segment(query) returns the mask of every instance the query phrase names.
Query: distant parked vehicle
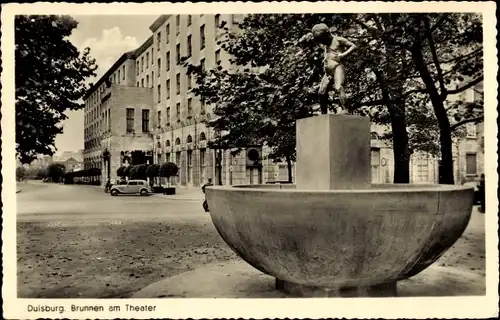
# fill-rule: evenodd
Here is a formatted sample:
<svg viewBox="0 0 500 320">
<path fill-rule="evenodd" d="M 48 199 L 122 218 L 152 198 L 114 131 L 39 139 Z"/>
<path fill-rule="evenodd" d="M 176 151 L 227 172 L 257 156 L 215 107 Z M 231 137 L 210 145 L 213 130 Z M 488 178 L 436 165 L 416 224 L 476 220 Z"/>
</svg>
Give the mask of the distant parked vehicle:
<svg viewBox="0 0 500 320">
<path fill-rule="evenodd" d="M 143 180 L 130 180 L 125 184 L 117 184 L 111 186 L 110 191 L 111 196 L 116 196 L 120 194 L 139 194 L 142 196 L 146 196 L 153 192 L 152 188 L 148 185 L 147 181 Z"/>
</svg>

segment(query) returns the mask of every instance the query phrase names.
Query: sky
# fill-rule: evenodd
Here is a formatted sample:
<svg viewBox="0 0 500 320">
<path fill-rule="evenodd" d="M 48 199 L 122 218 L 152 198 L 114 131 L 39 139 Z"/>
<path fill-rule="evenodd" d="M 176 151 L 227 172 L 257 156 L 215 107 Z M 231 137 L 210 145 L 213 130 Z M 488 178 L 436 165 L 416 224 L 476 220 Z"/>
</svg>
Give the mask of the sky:
<svg viewBox="0 0 500 320">
<path fill-rule="evenodd" d="M 107 70 L 123 53 L 138 48 L 151 34 L 149 27 L 158 16 L 145 15 L 127 16 L 123 15 L 93 16 L 72 16 L 79 22 L 78 26 L 73 32 L 69 39 L 75 47 L 82 51 L 85 47 L 89 47 L 91 56 L 96 59 L 98 67 L 96 77 L 86 81 L 95 83 Z M 84 115 L 84 110 L 65 112 L 68 117 L 63 123 L 63 133 L 56 137 L 55 144 L 57 150 L 56 155 L 64 151 L 76 151 L 84 147 L 83 135 Z"/>
</svg>

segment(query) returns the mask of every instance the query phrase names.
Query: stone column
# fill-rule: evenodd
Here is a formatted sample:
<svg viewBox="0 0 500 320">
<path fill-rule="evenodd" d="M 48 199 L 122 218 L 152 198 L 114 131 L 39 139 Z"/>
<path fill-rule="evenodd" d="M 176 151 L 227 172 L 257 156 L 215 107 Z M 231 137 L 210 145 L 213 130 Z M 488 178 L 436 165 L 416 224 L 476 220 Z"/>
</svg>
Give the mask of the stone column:
<svg viewBox="0 0 500 320">
<path fill-rule="evenodd" d="M 193 186 L 197 187 L 200 186 L 200 164 L 199 162 L 200 152 L 198 148 L 197 148 L 193 150 L 192 157 L 192 178 Z"/>
<path fill-rule="evenodd" d="M 186 150 L 182 150 L 181 153 L 181 159 L 180 178 L 180 182 L 182 186 L 186 186 L 187 184 L 187 169 L 188 171 L 187 164 L 187 152 Z"/>
</svg>

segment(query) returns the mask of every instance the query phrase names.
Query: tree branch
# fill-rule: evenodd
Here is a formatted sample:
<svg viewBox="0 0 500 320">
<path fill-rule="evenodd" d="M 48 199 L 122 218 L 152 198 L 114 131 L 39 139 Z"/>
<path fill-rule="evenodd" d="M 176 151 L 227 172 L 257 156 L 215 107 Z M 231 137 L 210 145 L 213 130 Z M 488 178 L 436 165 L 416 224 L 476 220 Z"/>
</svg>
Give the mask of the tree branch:
<svg viewBox="0 0 500 320">
<path fill-rule="evenodd" d="M 424 88 L 420 88 L 418 89 L 414 89 L 407 92 L 403 94 L 404 99 L 405 98 L 411 95 L 411 94 L 418 93 L 426 93 L 427 91 L 428 90 Z"/>
<path fill-rule="evenodd" d="M 460 121 L 450 126 L 450 130 L 453 131 L 457 129 L 459 127 L 465 124 L 473 122 L 479 122 L 484 120 L 484 116 L 478 116 L 478 117 L 466 119 Z"/>
<path fill-rule="evenodd" d="M 474 86 L 483 81 L 483 76 L 481 76 L 463 86 L 453 90 L 447 90 L 446 94 L 449 95 L 457 94 L 458 93 L 462 92 Z"/>
<path fill-rule="evenodd" d="M 447 19 L 450 14 L 451 13 L 445 13 L 429 30 L 430 35 L 431 34 L 436 30 L 439 25 L 443 23 L 445 19 Z"/>
<path fill-rule="evenodd" d="M 428 34 L 418 35 L 414 44 L 412 47 L 417 47 L 417 45 L 420 46 L 423 40 L 428 37 L 447 19 L 450 14 L 449 13 L 445 13 L 432 27 L 428 28 L 427 33 Z M 428 20 L 426 19 L 425 19 L 426 21 Z"/>
<path fill-rule="evenodd" d="M 467 54 L 457 57 L 452 58 L 447 60 L 441 61 L 442 64 L 447 64 L 451 62 L 460 62 L 464 60 L 466 60 L 472 56 L 481 52 L 482 52 L 483 48 L 481 47 L 479 47 L 479 48 Z"/>
</svg>

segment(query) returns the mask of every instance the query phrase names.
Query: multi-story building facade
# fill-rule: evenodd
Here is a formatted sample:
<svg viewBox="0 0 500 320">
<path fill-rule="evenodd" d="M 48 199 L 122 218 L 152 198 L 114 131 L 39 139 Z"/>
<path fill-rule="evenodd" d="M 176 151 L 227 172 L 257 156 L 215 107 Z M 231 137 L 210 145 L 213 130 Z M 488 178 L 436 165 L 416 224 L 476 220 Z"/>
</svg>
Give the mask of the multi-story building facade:
<svg viewBox="0 0 500 320">
<path fill-rule="evenodd" d="M 230 14 L 212 15 L 203 14 L 199 15 L 161 15 L 150 26 L 152 35 L 136 50 L 123 54 L 90 90 L 85 97 L 85 143 L 84 158 L 85 168 L 97 167 L 102 169 L 103 181 L 108 177 L 116 179 L 116 171 L 120 166 L 132 163 L 156 163 L 175 162 L 179 167 L 179 174 L 174 183 L 181 186 L 200 186 L 210 178 L 217 184 L 254 184 L 288 180 L 287 164 L 266 160 L 267 149 L 261 146 L 250 146 L 238 155 L 231 155 L 230 150 L 222 151 L 209 149 L 207 143 L 218 134 L 205 123 L 213 118 L 212 106 L 202 104 L 192 91 L 195 82 L 182 65 L 181 58 L 209 69 L 219 66 L 227 69 L 232 68 L 228 56 L 217 43 L 222 34 L 219 25 L 224 21 L 227 28 L 237 28 L 237 22 L 243 16 Z M 380 183 L 392 183 L 394 162 L 391 147 L 377 138 L 384 128 L 372 126 L 372 181 Z M 411 165 L 411 182 L 437 182 L 438 160 L 426 155 L 413 155 Z M 456 179 L 462 176 L 462 168 L 472 172 L 472 151 L 456 151 L 460 161 L 455 161 L 457 175 Z M 456 150 L 474 149 L 472 137 L 468 142 Z M 478 152 L 476 170 L 481 171 L 482 156 Z"/>
</svg>

